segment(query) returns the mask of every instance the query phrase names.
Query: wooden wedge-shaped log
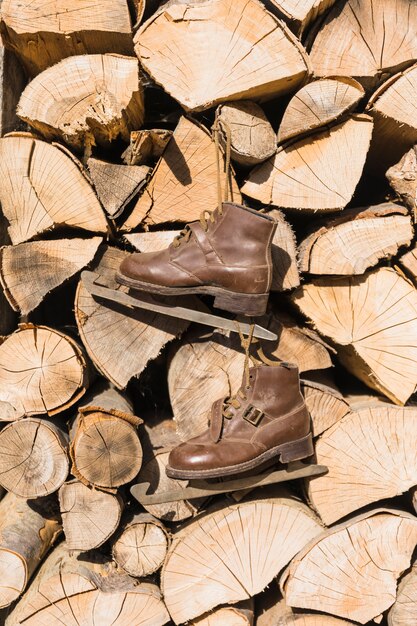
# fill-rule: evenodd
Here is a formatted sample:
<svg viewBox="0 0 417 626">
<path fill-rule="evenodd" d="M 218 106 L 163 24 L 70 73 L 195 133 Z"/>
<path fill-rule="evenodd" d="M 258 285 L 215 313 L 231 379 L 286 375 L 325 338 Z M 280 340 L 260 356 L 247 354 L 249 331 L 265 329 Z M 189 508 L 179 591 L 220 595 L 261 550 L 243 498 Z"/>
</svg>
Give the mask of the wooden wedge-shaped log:
<svg viewBox="0 0 417 626">
<path fill-rule="evenodd" d="M 130 137 L 130 143 L 127 149 L 123 152 L 122 157 L 124 163 L 131 166 L 138 165 L 151 164 L 157 159 L 161 157 L 166 146 L 172 136 L 173 131 L 169 130 L 156 128 L 157 129 L 145 129 L 132 131 Z"/>
<path fill-rule="evenodd" d="M 119 571 L 113 563 L 98 552 L 92 552 L 79 558 L 77 552 L 70 553 L 66 543 L 62 543 L 47 559 L 28 590 L 7 619 L 7 626 L 34 626 L 63 623 L 67 626 L 77 626 L 77 624 L 100 624 L 100 626 L 149 626 L 161 626 L 168 623 L 170 619 L 157 585 L 149 582 L 140 582 Z"/>
<path fill-rule="evenodd" d="M 185 3 L 180 1 L 164 6 L 140 28 L 135 37 L 135 50 L 146 71 L 188 111 L 198 111 L 212 107 L 217 103 L 229 100 L 267 98 L 281 95 L 298 86 L 308 73 L 307 58 L 303 47 L 290 31 L 257 0 L 213 0 L 203 4 L 197 2 Z"/>
<path fill-rule="evenodd" d="M 118 388 L 124 388 L 132 377 L 137 376 L 144 370 L 148 362 L 157 357 L 164 346 L 187 328 L 187 322 L 142 310 L 132 311 L 124 307 L 95 300 L 88 292 L 80 279 L 76 297 L 75 309 L 77 324 L 81 339 L 89 355 L 100 372 Z M 119 288 L 123 291 L 128 290 L 116 284 L 115 273 L 126 254 L 115 248 L 108 247 L 96 269 L 102 277 L 105 277 L 109 287 L 114 289 Z"/>
<path fill-rule="evenodd" d="M 294 137 L 308 133 L 317 128 L 329 125 L 340 118 L 348 112 L 354 110 L 356 106 L 363 97 L 365 92 L 361 84 L 349 77 L 337 77 L 317 80 L 306 85 L 297 92 L 290 101 L 286 109 L 278 130 L 278 141 L 282 143 Z"/>
<path fill-rule="evenodd" d="M 77 480 L 72 480 L 60 486 L 59 493 L 60 512 L 68 550 L 75 550 L 86 551 L 94 549 L 100 546 L 114 534 L 120 522 L 123 506 L 121 496 L 89 488 Z"/>
<path fill-rule="evenodd" d="M 91 371 L 82 349 L 70 336 L 49 327 L 30 324 L 21 324 L 16 332 L 6 338 L 0 346 L 0 403 L 1 419 L 5 421 L 13 421 L 21 417 L 42 414 L 54 415 L 70 407 L 84 394 L 90 383 Z"/>
<path fill-rule="evenodd" d="M 175 623 L 180 624 L 202 614 L 219 604 L 235 602 L 246 599 L 262 590 L 309 540 L 321 533 L 322 528 L 309 508 L 294 498 L 276 491 L 276 496 L 255 498 L 210 512 L 189 524 L 175 535 L 162 571 L 161 586 L 167 607 Z"/>
<path fill-rule="evenodd" d="M 72 461 L 72 472 L 82 483 L 95 488 L 114 489 L 131 481 L 138 473 L 142 463 L 142 449 L 137 430 L 138 425 L 142 423 L 141 419 L 134 415 L 132 404 L 123 394 L 108 383 L 98 383 L 91 391 L 78 408 L 78 413 L 72 424 L 70 453 Z"/>
<path fill-rule="evenodd" d="M 375 509 L 367 513 L 350 519 L 344 523 L 330 528 L 314 539 L 298 553 L 280 579 L 280 584 L 289 606 L 320 611 L 340 617 L 350 619 L 363 624 L 379 616 L 395 602 L 397 579 L 409 567 L 412 554 L 417 541 L 417 518 L 401 510 Z"/>
<path fill-rule="evenodd" d="M 241 189 L 242 193 L 265 204 L 272 204 L 283 208 L 300 209 L 308 211 L 343 209 L 351 199 L 361 176 L 370 144 L 373 124 L 371 117 L 364 115 L 354 115 L 349 119 L 326 130 L 319 130 L 306 138 L 285 145 L 278 149 L 276 155 L 254 169 Z M 346 171 L 346 163 L 350 164 Z"/>
<path fill-rule="evenodd" d="M 325 431 L 338 422 L 350 412 L 350 406 L 331 379 L 323 376 L 323 381 L 317 372 L 313 380 L 308 380 L 308 372 L 305 377 L 301 381 L 301 388 L 308 409 L 312 419 L 313 429 L 313 433 L 315 437 L 319 436 Z"/>
<path fill-rule="evenodd" d="M 204 333 L 193 331 L 186 335 L 180 346 L 173 346 L 168 371 L 168 382 L 170 398 L 178 433 L 181 439 L 186 440 L 203 432 L 206 428 L 211 406 L 215 400 L 236 393 L 241 384 L 245 356 L 240 346 L 239 338 L 215 330 L 211 333 Z M 325 344 L 320 341 L 317 335 L 297 326 L 291 319 L 274 314 L 261 318 L 262 324 L 279 335 L 278 344 L 274 346 L 271 358 L 276 357 L 297 363 L 301 371 L 331 367 L 331 358 Z M 265 349 L 268 355 L 271 349 L 265 345 Z M 184 371 L 188 372 L 187 380 L 184 379 Z"/>
<path fill-rule="evenodd" d="M 161 521 L 146 513 L 139 513 L 131 517 L 122 527 L 112 547 L 112 552 L 115 562 L 125 571 L 132 576 L 139 577 L 146 577 L 159 570 L 165 559 L 170 540 L 168 532 Z"/>
<path fill-rule="evenodd" d="M 415 246 L 408 251 L 399 257 L 398 262 L 399 262 L 399 266 L 404 272 L 409 279 L 417 286 L 417 247 Z"/>
<path fill-rule="evenodd" d="M 378 407 L 372 406 L 349 414 L 324 433 L 316 443 L 316 452 L 318 463 L 326 465 L 330 472 L 309 482 L 309 496 L 311 503 L 327 525 L 331 524 L 362 507 L 385 498 L 390 498 L 405 492 L 417 484 L 417 461 L 414 447 L 417 413 L 417 409 L 413 407 L 402 408 L 394 406 Z"/>
<path fill-rule="evenodd" d="M 8 606 L 17 599 L 25 589 L 30 578 L 60 534 L 62 528 L 58 518 L 58 512 L 54 500 L 48 498 L 36 500 L 36 506 L 9 492 L 0 502 L 0 608 Z"/>
<path fill-rule="evenodd" d="M 380 0 L 376 3 L 365 0 L 349 0 L 345 3 L 338 3 L 328 14 L 315 39 L 310 54 L 316 76 L 351 76 L 362 82 L 367 87 L 374 87 L 382 76 L 398 71 L 417 58 L 417 40 L 414 35 L 417 25 L 417 7 L 413 0 Z"/>
<path fill-rule="evenodd" d="M 286 604 L 285 600 L 278 591 L 275 585 L 271 584 L 257 599 L 257 617 L 256 626 L 355 626 L 352 622 L 339 619 L 335 617 L 321 613 L 309 613 L 296 609 L 294 610 Z"/>
<path fill-rule="evenodd" d="M 351 275 L 362 274 L 369 268 L 375 265 L 383 258 L 395 256 L 401 246 L 410 245 L 414 233 L 410 214 L 406 208 L 391 202 L 381 204 L 361 209 L 349 209 L 343 212 L 342 216 L 330 219 L 315 225 L 311 233 L 300 243 L 298 256 L 301 271 L 319 275 Z"/>
<path fill-rule="evenodd" d="M 19 244 L 15 246 L 7 246 L 0 249 L 0 280 L 4 293 L 12 307 L 23 315 L 26 315 L 40 304 L 47 294 L 80 271 L 92 261 L 102 240 L 101 236 L 88 239 L 82 239 L 78 238 L 41 241 L 33 241 Z"/>
<path fill-rule="evenodd" d="M 387 618 L 388 626 L 412 626 L 415 621 L 415 613 L 417 602 L 417 565 L 415 562 L 414 565 L 410 572 L 401 580 L 398 587 L 396 600 L 389 612 Z"/>
<path fill-rule="evenodd" d="M 0 431 L 0 484 L 9 491 L 22 498 L 33 499 L 47 495 L 57 491 L 67 478 L 69 471 L 68 446 L 68 434 L 63 426 L 44 418 L 40 419 L 28 418 L 11 423 Z"/>
<path fill-rule="evenodd" d="M 318 278 L 295 292 L 294 300 L 304 314 L 312 320 L 316 329 L 335 344 L 340 361 L 353 374 L 370 387 L 385 395 L 397 404 L 404 404 L 414 391 L 417 383 L 417 292 L 411 283 L 392 269 L 384 267 L 367 273 L 362 276 L 330 279 Z"/>
<path fill-rule="evenodd" d="M 205 127 L 190 119 L 182 117 L 160 160 L 154 170 L 150 181 L 123 226 L 124 230 L 130 230 L 142 223 L 149 224 L 158 224 L 166 222 L 187 222 L 197 220 L 203 210 L 214 210 L 218 204 L 218 183 L 216 150 L 210 134 Z M 240 202 L 241 196 L 232 172 L 230 196 L 233 201 Z M 221 186 L 224 191 L 227 183 L 222 157 L 220 155 Z"/>
<path fill-rule="evenodd" d="M 265 0 L 265 4 L 269 10 L 280 18 L 285 20 L 288 24 L 292 31 L 300 37 L 308 26 L 330 8 L 334 4 L 335 0 L 304 0 L 301 2 L 298 0 Z"/>
<path fill-rule="evenodd" d="M 79 151 L 96 144 L 105 146 L 119 137 L 128 142 L 130 137 L 130 131 L 140 127 L 143 121 L 144 105 L 142 89 L 139 77 L 139 65 L 136 58 L 107 54 L 74 56 L 64 60 L 43 72 L 28 84 L 21 97 L 17 111 L 18 116 L 43 135 L 48 140 L 61 139 Z"/>
<path fill-rule="evenodd" d="M 96 234 L 107 232 L 107 223 L 104 213 L 92 187 L 75 162 L 64 152 L 57 147 L 29 136 L 11 136 L 0 139 L 0 175 L 3 182 L 0 188 L 0 201 L 4 215 L 9 222 L 8 231 L 12 243 L 17 244 L 28 240 L 50 229 L 65 226 L 91 231 Z"/>
<path fill-rule="evenodd" d="M 23 5 L 17 0 L 6 0 L 1 7 L 1 28 L 5 43 L 15 51 L 31 76 L 35 75 L 66 57 L 75 55 L 111 52 L 122 54 L 132 54 L 131 26 L 127 2 L 123 0 L 80 0 L 69 10 L 65 0 L 37 0 Z"/>
<path fill-rule="evenodd" d="M 230 606 L 221 606 L 197 618 L 190 620 L 190 626 L 253 626 L 254 622 L 254 602 L 252 598 L 250 600 L 242 601 Z"/>
<path fill-rule="evenodd" d="M 403 202 L 412 212 L 415 222 L 417 215 L 417 149 L 415 145 L 411 149 L 402 156 L 399 162 L 393 165 L 387 170 L 386 174 L 389 184 Z"/>
</svg>

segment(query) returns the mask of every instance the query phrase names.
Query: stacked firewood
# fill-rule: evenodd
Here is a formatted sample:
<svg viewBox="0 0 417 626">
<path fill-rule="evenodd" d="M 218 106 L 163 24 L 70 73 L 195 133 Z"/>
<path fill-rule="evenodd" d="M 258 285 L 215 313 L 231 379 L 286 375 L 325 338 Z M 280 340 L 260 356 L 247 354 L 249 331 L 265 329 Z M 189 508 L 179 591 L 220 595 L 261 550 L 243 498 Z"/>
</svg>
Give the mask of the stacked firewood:
<svg viewBox="0 0 417 626">
<path fill-rule="evenodd" d="M 417 405 L 417 248 L 414 240 L 417 203 L 417 3 L 412 0 L 172 0 L 165 5 L 154 0 L 3 0 L 1 4 L 0 185 L 1 220 L 0 281 L 0 488 L 0 603 L 7 626 L 75 625 L 152 626 L 187 623 L 202 626 L 342 626 L 377 623 L 393 626 L 417 624 Z M 270 212 L 279 223 L 273 244 L 274 275 L 268 313 L 258 322 L 279 335 L 275 343 L 262 342 L 265 354 L 297 363 L 303 376 L 302 388 L 313 420 L 317 461 L 329 468 L 328 474 L 303 482 L 196 500 L 139 506 L 128 489 L 135 483 L 159 494 L 187 485 L 164 475 L 170 449 L 206 429 L 211 402 L 238 390 L 245 356 L 238 337 L 146 311 L 136 312 L 93 299 L 79 274 L 91 268 L 115 287 L 114 273 L 126 254 L 164 249 L 184 225 L 217 206 L 219 186 L 235 201 Z M 220 182 L 212 130 L 216 114 L 220 131 Z M 228 177 L 225 156 L 229 147 L 233 166 Z M 188 306 L 200 306 L 194 296 Z"/>
</svg>

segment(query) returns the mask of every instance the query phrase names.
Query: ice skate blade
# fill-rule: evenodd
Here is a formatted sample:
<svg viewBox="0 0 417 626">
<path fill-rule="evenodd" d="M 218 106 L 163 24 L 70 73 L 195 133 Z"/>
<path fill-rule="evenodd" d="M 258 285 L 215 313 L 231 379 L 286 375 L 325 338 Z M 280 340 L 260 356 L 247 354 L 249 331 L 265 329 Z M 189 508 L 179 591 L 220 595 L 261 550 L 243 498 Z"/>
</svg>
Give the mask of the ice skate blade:
<svg viewBox="0 0 417 626">
<path fill-rule="evenodd" d="M 167 303 L 161 303 L 148 296 L 146 300 L 139 297 L 134 297 L 122 291 L 111 288 L 100 282 L 100 277 L 97 273 L 89 271 L 82 271 L 81 278 L 83 283 L 90 294 L 95 298 L 99 298 L 132 308 L 147 310 L 172 317 L 234 332 L 241 332 L 245 335 L 250 334 L 250 325 L 243 322 L 239 322 L 201 311 L 192 310 L 186 307 L 171 305 Z M 278 339 L 276 334 L 256 324 L 255 323 L 253 336 L 257 338 L 273 341 Z"/>
<path fill-rule="evenodd" d="M 232 492 L 256 488 L 302 478 L 308 478 L 325 474 L 329 469 L 322 465 L 307 464 L 297 461 L 289 464 L 285 469 L 272 471 L 252 476 L 248 476 L 222 482 L 211 482 L 204 480 L 190 480 L 188 485 L 182 489 L 174 489 L 167 492 L 156 494 L 148 493 L 150 486 L 149 482 L 139 483 L 131 487 L 131 494 L 143 505 L 153 505 L 212 496 L 224 493 Z"/>
</svg>

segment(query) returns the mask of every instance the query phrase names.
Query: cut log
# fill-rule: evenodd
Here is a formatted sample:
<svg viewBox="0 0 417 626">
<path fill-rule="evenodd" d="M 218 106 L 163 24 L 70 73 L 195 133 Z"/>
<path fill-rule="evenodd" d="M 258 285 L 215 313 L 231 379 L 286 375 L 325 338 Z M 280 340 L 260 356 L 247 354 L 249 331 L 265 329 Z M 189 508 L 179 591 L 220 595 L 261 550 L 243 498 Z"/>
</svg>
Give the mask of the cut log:
<svg viewBox="0 0 417 626">
<path fill-rule="evenodd" d="M 362 274 L 370 267 L 377 264 L 381 259 L 394 256 L 400 247 L 411 243 L 414 232 L 408 209 L 390 202 L 382 204 L 361 209 L 349 209 L 343 212 L 341 217 L 332 218 L 314 226 L 314 230 L 302 241 L 299 247 L 299 261 L 301 271 L 319 275 L 353 275 Z"/>
<path fill-rule="evenodd" d="M 298 268 L 296 241 L 295 236 L 290 224 L 286 220 L 282 212 L 276 209 L 274 209 L 268 213 L 272 217 L 279 223 L 273 238 L 271 251 L 272 255 L 273 270 L 271 288 L 272 291 L 283 291 L 298 287 L 300 283 L 300 278 Z"/>
<path fill-rule="evenodd" d="M 417 303 L 417 292 L 410 282 L 390 268 L 381 268 L 357 277 L 349 277 L 337 279 L 319 278 L 295 292 L 294 300 L 304 314 L 312 320 L 317 330 L 336 345 L 338 357 L 344 366 L 368 386 L 385 395 L 397 404 L 404 404 L 414 391 L 417 383 L 417 321 L 416 317 Z"/>
<path fill-rule="evenodd" d="M 47 495 L 57 491 L 67 478 L 69 470 L 69 462 L 67 453 L 68 443 L 68 434 L 62 427 L 48 419 L 39 419 L 27 418 L 7 425 L 0 433 L 0 484 L 9 491 L 23 498 L 32 499 Z"/>
<path fill-rule="evenodd" d="M 269 10 L 280 18 L 285 20 L 289 25 L 292 31 L 300 37 L 308 26 L 315 20 L 325 12 L 334 4 L 335 0 L 304 0 L 300 2 L 299 0 L 265 0 L 265 4 Z"/>
<path fill-rule="evenodd" d="M 132 377 L 137 376 L 144 370 L 148 362 L 156 357 L 164 346 L 187 328 L 188 322 L 145 311 L 132 311 L 116 305 L 109 306 L 98 302 L 88 292 L 81 280 L 78 287 L 76 298 L 75 311 L 80 337 L 89 355 L 100 372 L 120 389 L 124 388 Z M 116 284 L 115 273 L 126 254 L 117 249 L 108 247 L 96 269 L 111 288 L 126 289 Z M 190 303 L 195 302 L 194 298 Z"/>
<path fill-rule="evenodd" d="M 150 181 L 124 225 L 125 230 L 130 230 L 142 223 L 149 224 L 158 224 L 166 222 L 188 222 L 198 220 L 202 211 L 215 209 L 218 204 L 217 181 L 217 163 L 215 146 L 208 131 L 202 125 L 182 116 L 175 131 L 154 171 Z M 242 199 L 232 173 L 231 178 L 231 197 L 236 203 Z M 221 185 L 224 190 L 226 183 L 226 177 L 224 171 L 221 175 Z"/>
<path fill-rule="evenodd" d="M 137 233 L 126 234 L 124 237 L 137 251 L 144 252 L 160 251 L 168 247 L 175 237 L 180 234 L 180 230 L 170 231 L 161 231 L 152 231 Z"/>
<path fill-rule="evenodd" d="M 128 203 L 136 196 L 145 184 L 150 168 L 146 166 L 131 166 L 115 164 L 97 159 L 90 158 L 88 161 L 88 168 L 95 187 L 96 191 L 101 203 L 108 214 L 113 219 L 119 217 Z"/>
<path fill-rule="evenodd" d="M 198 111 L 209 108 L 220 102 L 235 100 L 274 97 L 287 93 L 299 85 L 308 74 L 307 57 L 303 47 L 282 22 L 266 11 L 263 5 L 255 0 L 212 0 L 209 4 L 176 2 L 164 6 L 140 28 L 134 39 L 136 52 L 146 71 L 188 111 Z"/>
<path fill-rule="evenodd" d="M 397 597 L 395 602 L 388 614 L 388 626 L 414 626 L 416 613 L 417 599 L 417 564 L 414 564 L 414 566 L 411 570 L 401 581 L 397 590 Z"/>
<path fill-rule="evenodd" d="M 417 541 L 417 519 L 408 513 L 398 510 L 376 509 L 325 531 L 313 540 L 299 552 L 281 578 L 280 583 L 287 602 L 290 606 L 321 611 L 356 621 L 363 624 L 380 615 L 395 602 L 397 578 L 409 567 L 411 556 Z"/>
<path fill-rule="evenodd" d="M 227 606 L 219 607 L 198 618 L 193 619 L 189 622 L 190 626 L 253 626 L 254 622 L 254 607 L 253 599 L 240 602 L 231 606 Z"/>
<path fill-rule="evenodd" d="M 137 431 L 138 426 L 143 421 L 134 415 L 132 406 L 123 395 L 108 383 L 102 383 L 95 387 L 79 408 L 71 430 L 71 444 L 70 451 L 73 464 L 71 471 L 80 481 L 89 486 L 107 489 L 114 489 L 133 480 L 139 471 L 142 463 L 142 450 Z"/>
<path fill-rule="evenodd" d="M 132 55 L 131 25 L 127 3 L 123 0 L 77 0 L 77 5 L 70 10 L 65 0 L 53 0 L 52 3 L 46 0 L 37 0 L 23 5 L 17 0 L 5 0 L 1 5 L 2 33 L 5 43 L 16 52 L 28 72 L 32 76 L 42 71 L 66 57 L 75 55 L 111 52 Z"/>
<path fill-rule="evenodd" d="M 124 570 L 132 576 L 139 577 L 145 577 L 150 575 L 159 570 L 165 559 L 169 543 L 169 538 L 168 533 L 164 526 L 159 520 L 148 514 L 143 513 L 136 515 L 124 525 L 120 534 L 117 538 L 113 545 L 112 551 L 115 562 Z"/>
<path fill-rule="evenodd" d="M 33 241 L 12 246 L 7 246 L 0 249 L 0 280 L 4 293 L 14 310 L 26 315 L 40 304 L 47 294 L 88 265 L 94 257 L 102 240 L 101 236 L 88 239 L 65 239 L 41 241 Z"/>
<path fill-rule="evenodd" d="M 17 129 L 19 121 L 16 115 L 16 108 L 21 94 L 26 84 L 26 80 L 23 69 L 14 54 L 0 43 L 0 138 L 6 134 Z"/>
<path fill-rule="evenodd" d="M 69 550 L 87 551 L 99 547 L 113 535 L 119 526 L 123 505 L 120 496 L 89 488 L 75 479 L 62 485 L 59 491 L 59 500 L 63 526 L 66 539 L 66 545 Z"/>
<path fill-rule="evenodd" d="M 102 626 L 161 626 L 169 622 L 169 616 L 160 594 L 159 588 L 153 583 L 140 582 L 117 570 L 115 565 L 97 552 L 79 558 L 77 553 L 70 554 L 66 545 L 62 543 L 49 557 L 39 571 L 30 588 L 7 619 L 7 626 L 17 626 L 21 624 L 27 626 L 77 626 L 81 624 L 96 624 Z"/>
<path fill-rule="evenodd" d="M 45 326 L 36 326 L 32 324 L 21 324 L 18 330 L 7 338 L 0 346 L 0 404 L 2 412 L 1 419 L 5 421 L 13 421 L 21 417 L 40 414 L 54 415 L 70 407 L 84 394 L 90 383 L 91 371 L 81 348 L 70 336 Z"/>
<path fill-rule="evenodd" d="M 4 293 L 3 289 L 0 289 L 0 336 L 5 336 L 12 333 L 16 329 L 18 321 L 18 317 L 13 309 L 10 305 Z M 7 221 L 0 209 L 0 245 L 3 246 L 11 244 L 7 229 Z"/>
<path fill-rule="evenodd" d="M 285 603 L 285 599 L 282 599 L 275 588 L 271 586 L 262 594 L 257 598 L 257 617 L 256 626 L 355 626 L 352 622 L 341 620 L 333 616 L 323 614 L 299 612 L 299 610 L 295 611 Z"/>
<path fill-rule="evenodd" d="M 0 608 L 8 606 L 17 599 L 27 586 L 28 581 L 56 540 L 61 531 L 61 526 L 57 518 L 54 501 L 47 498 L 38 500 L 30 504 L 25 500 L 9 493 L 0 501 Z"/>
<path fill-rule="evenodd" d="M 417 484 L 417 461 L 415 453 L 415 446 L 417 426 L 417 408 L 413 407 L 403 408 L 392 406 L 370 407 L 350 413 L 323 434 L 316 444 L 316 454 L 318 462 L 329 467 L 328 473 L 309 482 L 309 497 L 310 501 L 327 526 L 366 505 L 404 493 Z"/>
<path fill-rule="evenodd" d="M 400 256 L 398 260 L 400 269 L 404 271 L 414 284 L 417 285 L 417 248 L 415 245 L 411 250 Z"/>
<path fill-rule="evenodd" d="M 9 223 L 8 230 L 12 243 L 16 245 L 57 226 L 67 226 L 92 231 L 97 234 L 107 232 L 107 222 L 101 207 L 90 184 L 77 166 L 62 150 L 45 142 L 26 136 L 11 136 L 0 139 L 0 175 L 3 182 L 0 188 L 0 202 L 5 216 Z"/>
<path fill-rule="evenodd" d="M 30 82 L 20 98 L 17 115 L 49 140 L 62 139 L 75 149 L 81 151 L 95 144 L 106 146 L 119 136 L 128 143 L 131 130 L 138 128 L 142 125 L 144 114 L 144 106 L 142 89 L 139 77 L 139 65 L 137 59 L 110 54 L 73 56 L 64 60 L 45 71 Z"/>
<path fill-rule="evenodd" d="M 417 148 L 415 145 L 403 156 L 399 162 L 387 170 L 386 176 L 390 185 L 407 207 L 412 211 L 415 222 L 417 219 Z"/>
<path fill-rule="evenodd" d="M 325 130 L 320 130 L 314 134 L 279 148 L 275 156 L 254 169 L 241 189 L 242 193 L 265 204 L 272 204 L 283 208 L 302 209 L 308 211 L 343 209 L 351 199 L 361 176 L 370 143 L 373 125 L 371 117 L 364 115 L 354 115 L 350 119 Z M 345 169 L 348 162 L 349 168 Z"/>
<path fill-rule="evenodd" d="M 160 3 L 160 0 L 129 0 L 129 6 L 133 6 L 134 13 L 135 17 L 135 28 L 156 11 Z"/>
<path fill-rule="evenodd" d="M 296 499 L 283 494 L 268 498 L 256 498 L 210 512 L 187 525 L 175 535 L 162 571 L 161 586 L 167 607 L 175 623 L 179 624 L 201 615 L 219 604 L 232 603 L 249 598 L 262 590 L 309 540 L 318 535 L 323 530 L 309 508 Z"/>
<path fill-rule="evenodd" d="M 301 382 L 301 387 L 306 403 L 308 409 L 312 419 L 314 437 L 316 437 L 338 422 L 350 412 L 350 406 L 333 382 L 326 377 L 324 381 L 320 383 L 320 377 L 316 376 L 314 380 L 304 379 Z"/>
<path fill-rule="evenodd" d="M 417 58 L 417 40 L 415 36 L 417 25 L 417 5 L 411 0 L 380 0 L 376 3 L 363 0 L 349 0 L 345 3 L 338 3 L 329 13 L 313 43 L 310 55 L 316 76 L 350 76 L 356 78 L 366 87 L 374 87 L 381 78 L 404 68 Z"/>
<path fill-rule="evenodd" d="M 239 339 L 235 336 L 228 336 L 220 331 L 204 333 L 194 330 L 188 333 L 180 345 L 173 348 L 168 371 L 168 382 L 170 398 L 178 433 L 181 439 L 186 440 L 201 433 L 206 429 L 211 405 L 216 400 L 236 393 L 241 384 L 244 361 L 244 355 L 240 347 Z M 296 326 L 292 320 L 275 314 L 259 319 L 260 324 L 279 334 L 278 346 L 273 350 L 273 356 L 297 363 L 301 371 L 331 367 L 332 362 L 325 345 L 321 343 L 316 335 Z M 188 373 L 184 380 L 184 372 Z"/>
<path fill-rule="evenodd" d="M 150 164 L 161 157 L 167 145 L 173 134 L 171 130 L 157 129 L 151 129 L 149 130 L 144 130 L 132 131 L 130 137 L 130 146 L 122 153 L 122 158 L 127 166 Z"/>
<path fill-rule="evenodd" d="M 364 90 L 360 83 L 349 77 L 323 79 L 312 82 L 301 88 L 290 101 L 287 107 L 278 130 L 278 142 L 282 143 L 296 136 L 305 134 L 315 129 L 326 126 L 339 119 L 348 112 L 353 111 L 364 95 Z"/>
<path fill-rule="evenodd" d="M 244 167 L 251 167 L 264 161 L 276 152 L 277 143 L 275 133 L 265 114 L 259 105 L 251 101 L 239 101 L 221 105 L 218 109 L 218 119 L 222 144 L 225 149 L 229 132 L 230 140 L 231 158 Z"/>
</svg>

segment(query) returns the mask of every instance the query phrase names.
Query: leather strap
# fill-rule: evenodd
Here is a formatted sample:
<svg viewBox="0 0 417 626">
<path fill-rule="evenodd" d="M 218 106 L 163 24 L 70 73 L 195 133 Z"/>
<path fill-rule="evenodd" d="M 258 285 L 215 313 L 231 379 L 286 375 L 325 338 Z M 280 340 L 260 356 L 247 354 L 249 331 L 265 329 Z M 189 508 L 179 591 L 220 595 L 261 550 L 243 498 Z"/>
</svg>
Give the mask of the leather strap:
<svg viewBox="0 0 417 626">
<path fill-rule="evenodd" d="M 215 401 L 212 406 L 211 410 L 210 425 L 210 435 L 213 442 L 216 443 L 220 440 L 222 432 L 223 420 L 223 405 L 226 398 L 222 398 Z"/>
</svg>

